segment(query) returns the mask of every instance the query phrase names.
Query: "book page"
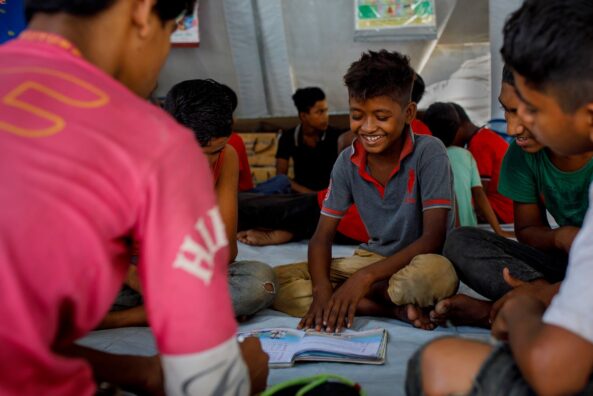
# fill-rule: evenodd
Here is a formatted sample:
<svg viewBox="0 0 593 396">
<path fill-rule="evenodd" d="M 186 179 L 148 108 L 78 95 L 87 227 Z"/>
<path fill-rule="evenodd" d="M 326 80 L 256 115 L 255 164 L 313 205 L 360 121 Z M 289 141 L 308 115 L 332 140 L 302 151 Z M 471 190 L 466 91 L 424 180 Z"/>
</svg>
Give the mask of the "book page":
<svg viewBox="0 0 593 396">
<path fill-rule="evenodd" d="M 348 331 L 341 333 L 337 333 L 307 332 L 301 343 L 297 347 L 296 354 L 303 352 L 317 351 L 334 354 L 341 356 L 364 357 L 374 357 L 378 356 L 383 336 L 383 330 L 371 330 L 367 331 L 359 332 Z"/>
<path fill-rule="evenodd" d="M 375 361 L 381 361 L 384 356 L 386 335 L 385 329 L 376 329 L 358 332 L 350 330 L 340 333 L 334 333 L 316 332 L 312 330 L 305 331 L 287 328 L 267 328 L 238 333 L 238 335 L 244 337 L 254 336 L 259 338 L 263 349 L 269 356 L 269 366 L 274 367 L 290 367 L 296 358 L 304 360 L 368 362 Z"/>
<path fill-rule="evenodd" d="M 271 329 L 267 329 L 255 330 L 251 332 L 243 332 L 238 335 L 245 337 L 254 336 L 259 338 L 263 349 L 269 356 L 269 364 L 291 364 L 294 356 L 299 348 L 300 343 L 306 332 L 300 330 L 284 328 L 273 328 Z"/>
</svg>

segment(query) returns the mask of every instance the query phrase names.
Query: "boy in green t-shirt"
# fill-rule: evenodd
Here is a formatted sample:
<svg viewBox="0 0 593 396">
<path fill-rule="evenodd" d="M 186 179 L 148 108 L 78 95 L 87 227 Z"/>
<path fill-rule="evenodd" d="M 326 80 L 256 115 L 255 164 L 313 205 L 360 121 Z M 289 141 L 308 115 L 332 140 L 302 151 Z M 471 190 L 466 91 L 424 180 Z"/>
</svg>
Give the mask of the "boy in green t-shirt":
<svg viewBox="0 0 593 396">
<path fill-rule="evenodd" d="M 495 303 L 473 298 L 463 294 L 458 294 L 437 304 L 431 314 L 432 320 L 440 324 L 449 319 L 453 324 L 488 327 L 498 308 L 514 293 L 508 293 L 516 286 L 539 288 L 545 299 L 550 300 L 565 274 L 568 254 L 573 241 L 581 226 L 588 207 L 588 188 L 593 178 L 593 152 L 567 156 L 559 154 L 541 145 L 519 119 L 517 113 L 519 103 L 512 72 L 505 67 L 499 100 L 504 109 L 507 122 L 507 133 L 515 138 L 503 161 L 498 189 L 500 193 L 513 200 L 515 217 L 515 231 L 518 242 L 476 228 L 462 227 L 449 234 L 443 252 L 446 257 L 453 262 L 458 275 L 463 282 Z M 546 210 L 552 215 L 560 227 L 553 229 L 548 223 Z"/>
<path fill-rule="evenodd" d="M 593 277 L 593 211 L 590 207 L 582 224 L 582 229 L 574 240 L 568 238 L 562 242 L 572 244 L 566 278 L 550 304 L 530 286 L 525 286 L 502 306 L 492 325 L 492 336 L 501 341 L 495 344 L 451 337 L 436 340 L 424 346 L 409 360 L 406 384 L 406 395 L 452 395 L 593 395 L 593 289 L 590 284 Z M 525 0 L 522 6 L 508 17 L 504 29 L 504 43 L 501 53 L 514 74 L 519 101 L 517 111 L 523 125 L 529 129 L 541 144 L 554 151 L 548 158 L 557 168 L 563 169 L 570 164 L 570 173 L 583 160 L 582 169 L 588 163 L 580 154 L 588 158 L 593 150 L 593 18 L 593 2 L 586 0 Z M 560 235 L 571 232 L 546 230 L 542 227 L 538 237 L 557 240 Z M 526 147 L 535 148 L 535 141 L 522 140 Z M 589 191 L 589 202 L 593 204 L 593 187 Z"/>
</svg>

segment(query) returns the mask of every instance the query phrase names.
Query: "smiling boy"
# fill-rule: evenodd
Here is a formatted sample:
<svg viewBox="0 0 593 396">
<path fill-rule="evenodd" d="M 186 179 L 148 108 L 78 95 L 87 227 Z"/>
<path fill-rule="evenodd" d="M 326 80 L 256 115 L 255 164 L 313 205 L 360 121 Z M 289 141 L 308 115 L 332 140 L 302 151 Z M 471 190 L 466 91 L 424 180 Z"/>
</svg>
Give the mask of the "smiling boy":
<svg viewBox="0 0 593 396">
<path fill-rule="evenodd" d="M 425 394 L 508 395 L 544 395 L 591 394 L 593 388 L 593 291 L 591 287 L 593 250 L 593 211 L 589 208 L 582 228 L 572 245 L 566 277 L 549 307 L 533 295 L 526 293 L 507 300 L 499 312 L 493 325 L 493 336 L 507 342 L 494 346 L 474 341 L 449 338 L 438 340 L 425 347 L 410 362 L 408 368 L 407 393 L 411 395 Z M 522 123 L 532 132 L 538 142 L 562 155 L 578 155 L 593 150 L 593 24 L 593 2 L 580 0 L 527 0 L 520 9 L 511 15 L 504 28 L 504 45 L 502 52 L 506 64 L 512 68 L 520 100 L 517 111 Z M 593 201 L 593 190 L 589 189 L 589 202 Z"/>
<path fill-rule="evenodd" d="M 309 244 L 309 266 L 290 265 L 276 268 L 280 287 L 275 306 L 279 310 L 303 317 L 298 327 L 312 327 L 333 331 L 352 326 L 355 314 L 396 317 L 428 330 L 433 327 L 419 307 L 429 306 L 453 293 L 458 284 L 450 263 L 441 256 L 427 254 L 440 252 L 448 231 L 454 225 L 452 175 L 445 148 L 437 139 L 429 136 L 416 136 L 410 131 L 409 123 L 415 117 L 416 106 L 410 96 L 415 73 L 410 66 L 408 58 L 398 53 L 383 50 L 379 52 L 369 51 L 351 65 L 344 78 L 349 94 L 351 129 L 357 137 L 352 146 L 341 153 L 333 169 L 328 192 L 323 203 L 317 229 Z M 331 260 L 331 247 L 339 221 L 352 203 L 356 204 L 370 237 L 368 243 L 362 244 L 352 258 Z M 428 273 L 432 274 L 438 282 L 430 282 Z"/>
</svg>

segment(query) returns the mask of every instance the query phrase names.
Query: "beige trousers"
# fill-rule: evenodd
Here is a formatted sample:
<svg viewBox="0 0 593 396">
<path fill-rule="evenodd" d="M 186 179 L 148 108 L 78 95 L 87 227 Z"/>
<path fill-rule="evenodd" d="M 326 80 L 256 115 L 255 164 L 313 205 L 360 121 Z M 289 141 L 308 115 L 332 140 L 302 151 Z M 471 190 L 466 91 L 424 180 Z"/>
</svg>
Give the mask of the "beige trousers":
<svg viewBox="0 0 593 396">
<path fill-rule="evenodd" d="M 434 254 L 425 254 L 417 256 L 405 267 L 393 275 L 389 280 L 388 293 L 392 302 L 397 305 L 413 304 L 424 307 L 433 305 L 440 300 L 454 294 L 458 287 L 459 281 L 452 265 L 445 257 Z M 312 284 L 307 262 L 285 265 L 274 268 L 279 288 L 273 306 L 277 310 L 298 317 L 304 316 L 312 303 Z M 357 271 L 386 257 L 361 249 L 357 249 L 353 256 L 345 258 L 336 258 L 332 259 L 330 270 L 330 280 L 334 286 L 342 283 Z"/>
</svg>

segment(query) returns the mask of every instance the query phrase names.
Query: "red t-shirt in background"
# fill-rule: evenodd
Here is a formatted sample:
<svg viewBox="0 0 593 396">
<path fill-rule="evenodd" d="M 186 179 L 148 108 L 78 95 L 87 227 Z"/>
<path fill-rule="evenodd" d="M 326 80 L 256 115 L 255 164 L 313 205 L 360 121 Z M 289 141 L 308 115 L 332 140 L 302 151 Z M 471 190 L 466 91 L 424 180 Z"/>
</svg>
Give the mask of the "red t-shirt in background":
<svg viewBox="0 0 593 396">
<path fill-rule="evenodd" d="M 474 135 L 468 143 L 467 147 L 474 157 L 476 161 L 481 178 L 490 180 L 488 187 L 485 192 L 492 207 L 497 216 L 502 223 L 513 223 L 513 205 L 512 200 L 502 195 L 498 192 L 499 175 L 503 159 L 509 145 L 502 137 L 495 132 L 487 128 L 480 128 Z"/>
<path fill-rule="evenodd" d="M 366 244 L 369 240 L 368 233 L 357 209 L 356 205 L 352 204 L 340 220 L 337 230 L 338 232 L 347 237 Z M 317 196 L 320 209 L 326 196 L 328 188 L 318 192 Z"/>
<path fill-rule="evenodd" d="M 428 135 L 432 136 L 432 132 L 430 130 L 427 125 L 420 120 L 416 118 L 414 119 L 413 119 L 410 125 L 411 125 L 412 130 L 415 134 L 424 135 Z"/>
<path fill-rule="evenodd" d="M 238 133 L 233 132 L 230 137 L 227 143 L 233 146 L 238 155 L 239 163 L 239 191 L 241 192 L 248 191 L 254 188 L 251 172 L 246 151 L 245 145 L 242 139 Z"/>
</svg>

